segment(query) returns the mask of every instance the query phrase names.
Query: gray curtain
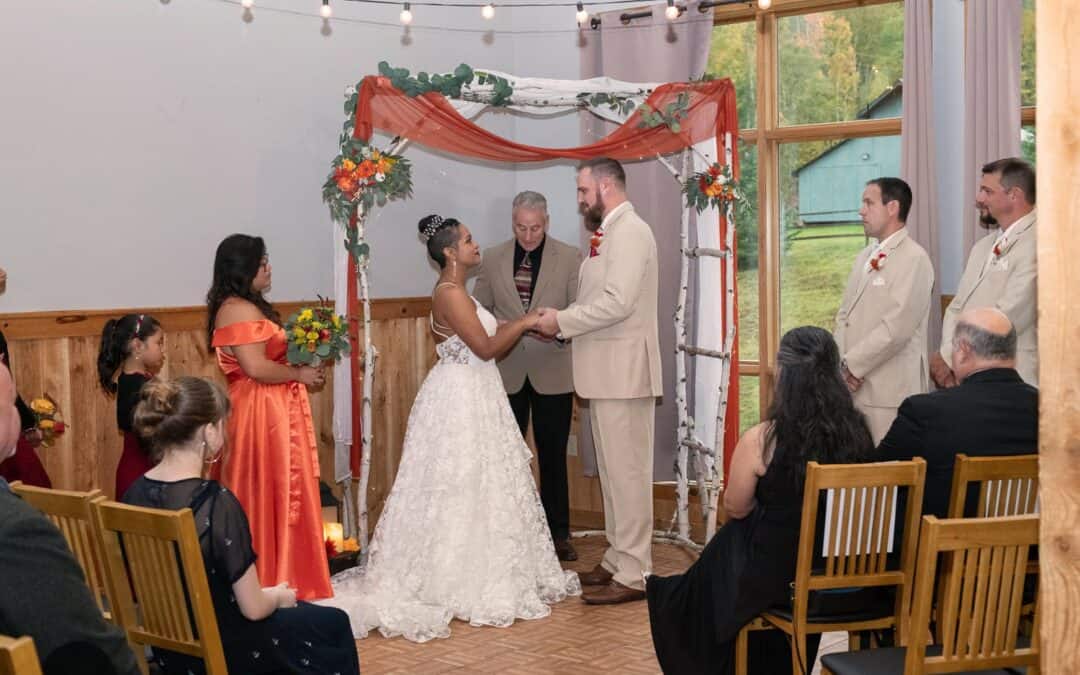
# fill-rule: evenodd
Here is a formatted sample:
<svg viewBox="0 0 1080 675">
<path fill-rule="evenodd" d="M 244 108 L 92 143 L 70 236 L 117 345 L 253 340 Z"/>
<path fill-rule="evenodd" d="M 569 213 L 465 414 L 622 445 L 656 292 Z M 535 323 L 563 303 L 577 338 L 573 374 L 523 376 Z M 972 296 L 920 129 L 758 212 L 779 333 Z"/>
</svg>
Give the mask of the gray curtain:
<svg viewBox="0 0 1080 675">
<path fill-rule="evenodd" d="M 904 5 L 905 18 L 901 156 L 901 176 L 913 189 L 913 204 L 907 221 L 909 232 L 926 250 L 932 262 L 937 280 L 941 279 L 937 204 L 933 106 L 932 58 L 933 54 L 931 16 L 933 0 L 907 0 Z M 939 318 L 941 283 L 935 283 L 932 293 L 928 338 L 930 349 L 936 348 L 940 341 L 941 325 Z"/>
<path fill-rule="evenodd" d="M 618 20 L 622 10 L 600 14 L 601 26 L 598 30 L 581 29 L 582 78 L 605 76 L 632 82 L 675 82 L 700 77 L 706 69 L 713 22 L 712 11 L 699 12 L 694 2 L 679 19 L 669 22 L 664 15 L 665 4 L 651 5 L 652 16 L 633 20 L 628 26 Z M 627 164 L 628 194 L 637 211 L 651 226 L 657 241 L 659 268 L 659 329 L 665 394 L 656 409 L 654 477 L 658 480 L 673 479 L 677 417 L 675 405 L 675 381 L 673 309 L 676 303 L 680 269 L 679 233 L 683 199 L 679 187 L 667 169 L 653 158 Z M 579 454 L 588 475 L 595 475 L 595 458 L 587 414 L 579 416 Z M 614 126 L 594 118 L 583 120 L 583 143 L 593 142 L 611 132 Z M 588 249 L 587 237 L 582 231 L 583 251 Z"/>
<path fill-rule="evenodd" d="M 965 5 L 966 19 L 965 42 L 965 187 L 971 191 L 959 197 L 965 202 L 963 228 L 965 253 L 969 252 L 974 242 L 988 233 L 978 222 L 974 201 L 981 177 L 981 165 L 1000 158 L 1020 155 L 1020 69 L 1022 0 L 966 0 Z"/>
</svg>

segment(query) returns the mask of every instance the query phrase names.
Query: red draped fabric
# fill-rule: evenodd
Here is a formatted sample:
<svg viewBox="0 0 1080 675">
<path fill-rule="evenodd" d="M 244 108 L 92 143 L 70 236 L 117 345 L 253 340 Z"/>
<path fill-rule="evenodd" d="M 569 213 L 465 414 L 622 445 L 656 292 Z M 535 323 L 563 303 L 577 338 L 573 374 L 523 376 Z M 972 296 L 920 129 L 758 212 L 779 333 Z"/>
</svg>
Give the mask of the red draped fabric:
<svg viewBox="0 0 1080 675">
<path fill-rule="evenodd" d="M 639 110 L 609 135 L 592 144 L 577 147 L 547 148 L 517 143 L 493 134 L 461 116 L 444 96 L 434 92 L 411 98 L 394 87 L 386 76 L 367 76 L 361 83 L 358 93 L 353 137 L 368 141 L 375 129 L 463 157 L 512 163 L 538 162 L 562 159 L 582 160 L 604 156 L 623 161 L 639 160 L 680 151 L 689 146 L 716 137 L 718 157 L 723 157 L 724 136 L 730 133 L 734 144 L 737 138 L 738 128 L 734 86 L 729 79 L 660 85 L 647 98 L 645 103 L 655 110 L 664 111 L 684 94 L 688 97 L 685 119 L 681 120 L 679 133 L 674 133 L 665 125 L 649 128 L 640 126 L 641 116 Z M 738 437 L 738 378 L 737 339 L 733 354 L 726 415 L 724 466 L 726 471 Z M 355 472 L 359 465 L 361 397 L 358 391 L 358 349 L 353 349 L 353 406 L 354 434 L 351 464 Z M 350 284 L 349 307 L 354 316 L 359 313 L 354 284 Z M 732 149 L 733 174 L 738 177 L 738 152 Z M 727 224 L 722 217 L 719 224 L 721 243 L 726 236 Z M 726 294 L 726 284 L 721 276 L 722 293 Z"/>
</svg>

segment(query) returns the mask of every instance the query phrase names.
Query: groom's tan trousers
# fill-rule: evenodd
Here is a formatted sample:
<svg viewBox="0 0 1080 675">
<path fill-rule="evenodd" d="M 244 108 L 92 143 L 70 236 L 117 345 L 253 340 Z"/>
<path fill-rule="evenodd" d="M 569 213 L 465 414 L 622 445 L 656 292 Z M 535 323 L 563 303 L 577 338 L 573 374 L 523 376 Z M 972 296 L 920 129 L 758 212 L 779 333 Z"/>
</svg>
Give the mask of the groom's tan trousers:
<svg viewBox="0 0 1080 675">
<path fill-rule="evenodd" d="M 643 573 L 651 572 L 651 550 L 653 527 L 653 432 L 655 413 L 655 397 L 627 399 L 589 399 L 590 418 L 604 503 L 606 537 L 609 545 L 603 556 L 602 566 L 614 575 L 614 580 L 633 589 L 644 590 Z"/>
</svg>

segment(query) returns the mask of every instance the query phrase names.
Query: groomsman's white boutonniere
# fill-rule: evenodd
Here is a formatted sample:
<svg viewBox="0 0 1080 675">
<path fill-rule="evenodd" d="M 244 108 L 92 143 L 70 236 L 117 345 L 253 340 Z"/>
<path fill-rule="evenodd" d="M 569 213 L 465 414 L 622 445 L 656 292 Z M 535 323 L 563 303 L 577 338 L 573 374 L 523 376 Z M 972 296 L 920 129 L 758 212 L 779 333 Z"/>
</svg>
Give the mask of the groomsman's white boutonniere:
<svg viewBox="0 0 1080 675">
<path fill-rule="evenodd" d="M 880 251 L 875 255 L 871 256 L 868 262 L 868 271 L 872 272 L 875 271 L 879 271 L 883 268 L 885 260 L 887 256 L 885 252 Z"/>
</svg>

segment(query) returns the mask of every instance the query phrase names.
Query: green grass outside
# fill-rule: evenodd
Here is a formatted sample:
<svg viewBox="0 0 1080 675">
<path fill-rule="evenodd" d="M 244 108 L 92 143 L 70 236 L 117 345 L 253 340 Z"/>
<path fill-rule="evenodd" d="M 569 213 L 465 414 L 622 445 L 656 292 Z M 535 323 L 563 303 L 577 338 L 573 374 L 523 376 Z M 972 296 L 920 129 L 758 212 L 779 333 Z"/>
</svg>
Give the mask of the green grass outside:
<svg viewBox="0 0 1080 675">
<path fill-rule="evenodd" d="M 855 256 L 866 244 L 860 223 L 834 226 L 807 227 L 793 232 L 781 257 L 781 333 L 800 325 L 814 325 L 832 331 L 836 313 Z M 740 271 L 736 276 L 739 296 L 740 360 L 758 360 L 758 269 Z M 740 382 L 740 432 L 759 421 L 759 387 L 757 377 L 741 377 Z M 840 238 L 812 239 L 808 238 L 835 234 L 858 235 Z"/>
</svg>

